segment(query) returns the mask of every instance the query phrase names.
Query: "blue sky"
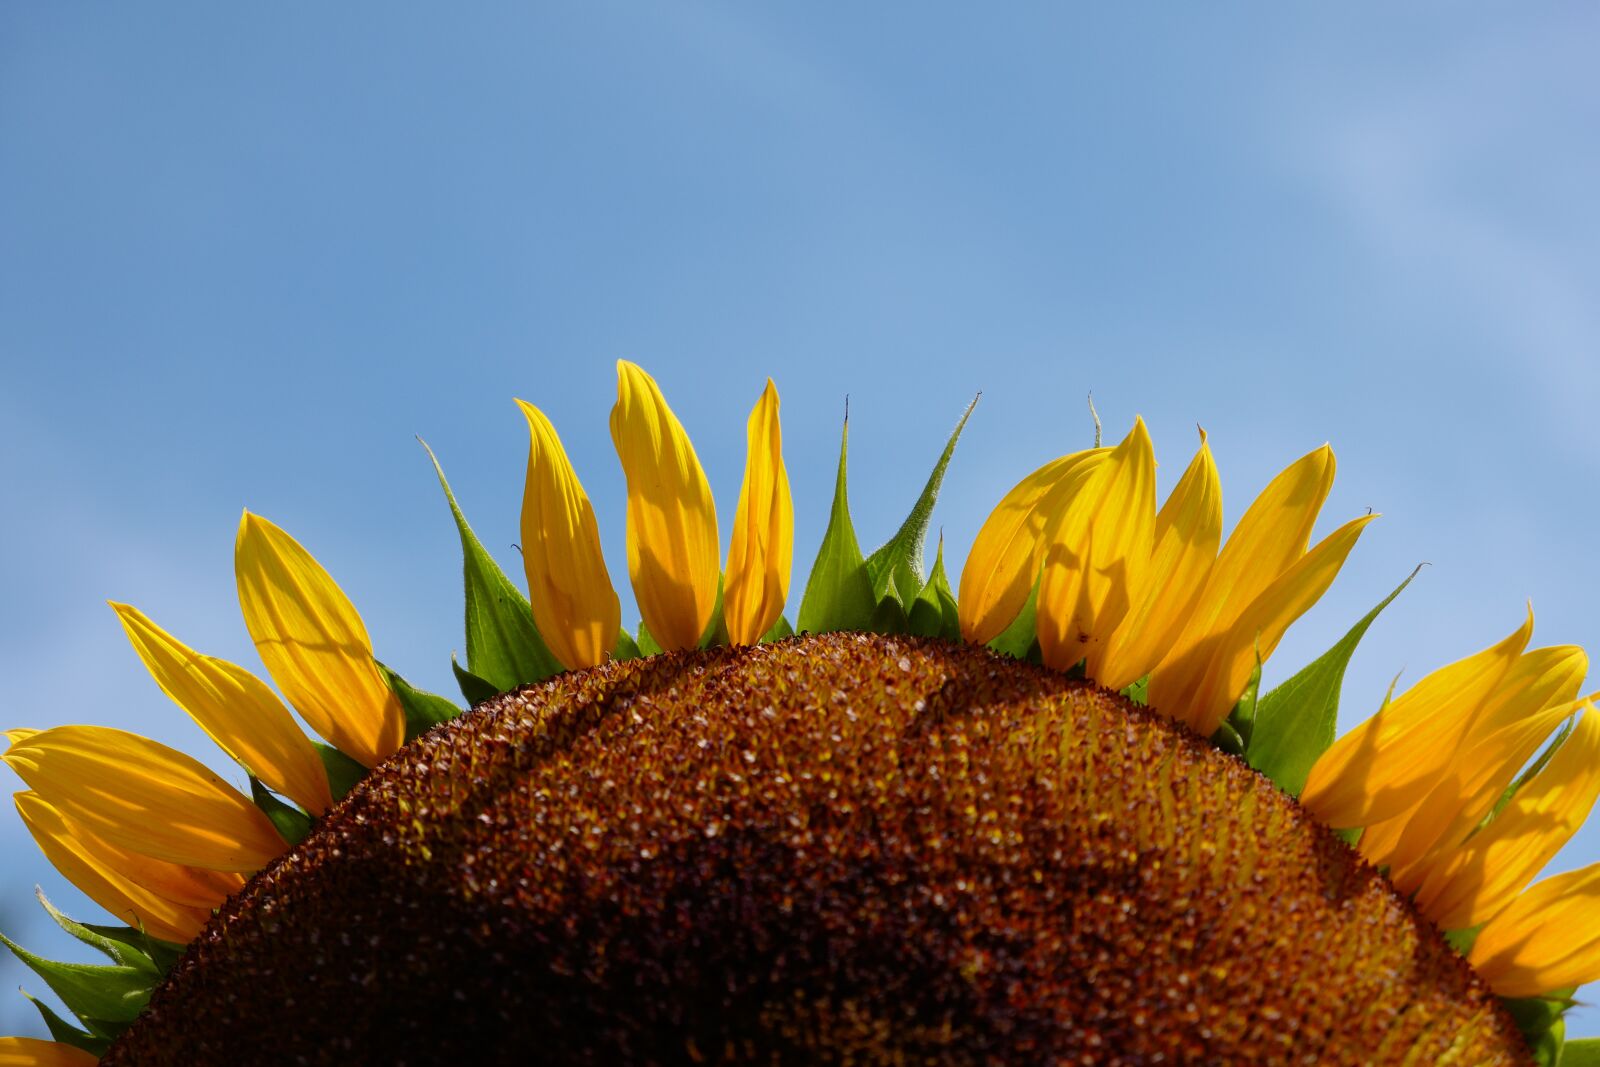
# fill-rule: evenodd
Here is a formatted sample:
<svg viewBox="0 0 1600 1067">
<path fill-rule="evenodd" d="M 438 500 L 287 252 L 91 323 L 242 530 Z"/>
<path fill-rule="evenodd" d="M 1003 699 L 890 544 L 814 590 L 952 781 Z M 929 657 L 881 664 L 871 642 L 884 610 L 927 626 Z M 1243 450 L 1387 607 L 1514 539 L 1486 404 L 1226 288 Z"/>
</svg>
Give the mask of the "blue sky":
<svg viewBox="0 0 1600 1067">
<path fill-rule="evenodd" d="M 213 759 L 207 740 L 148 682 L 103 600 L 127 600 L 205 651 L 254 665 L 232 592 L 231 542 L 243 506 L 298 535 L 359 603 L 381 657 L 420 682 L 450 692 L 448 653 L 461 645 L 455 537 L 415 433 L 436 447 L 474 524 L 511 573 L 527 436 L 514 395 L 551 415 L 595 501 L 614 575 L 623 573 L 623 484 L 605 427 L 619 356 L 650 368 L 694 437 L 728 521 L 738 492 L 745 418 L 768 374 L 778 382 L 798 523 L 796 595 L 825 523 L 840 415 L 851 397 L 853 510 L 865 543 L 892 533 L 965 401 L 983 390 L 936 517 L 956 562 L 999 494 L 1043 460 L 1089 444 L 1088 391 L 1115 436 L 1139 413 L 1149 421 L 1169 486 L 1205 425 L 1222 468 L 1229 521 L 1278 467 L 1330 440 L 1341 471 L 1320 530 L 1370 508 L 1381 511 L 1331 594 L 1291 634 L 1267 669 L 1270 684 L 1317 654 L 1423 559 L 1433 564 L 1373 628 L 1346 681 L 1345 725 L 1374 710 L 1394 672 L 1413 678 L 1504 635 L 1533 598 L 1540 642 L 1600 646 L 1594 488 L 1600 455 L 1590 418 L 1600 397 L 1600 144 L 1592 53 L 1600 12 L 1580 4 L 1343 5 L 1310 13 L 1271 6 L 1064 6 L 621 4 L 497 5 L 284 4 L 249 12 L 209 4 L 0 6 L 0 414 L 9 459 L 0 536 L 0 707 L 5 726 L 91 721 L 133 728 Z M 12 816 L 0 817 L 0 928 L 62 953 L 27 897 L 36 882 L 71 911 L 87 907 L 42 861 Z M 25 1001 L 0 996 L 0 1032 L 38 1032 Z M 1600 822 L 1557 859 L 1559 869 L 1600 859 Z M 3 959 L 0 988 L 39 984 Z M 1600 1034 L 1600 1011 L 1584 1010 L 1574 1029 Z"/>
</svg>

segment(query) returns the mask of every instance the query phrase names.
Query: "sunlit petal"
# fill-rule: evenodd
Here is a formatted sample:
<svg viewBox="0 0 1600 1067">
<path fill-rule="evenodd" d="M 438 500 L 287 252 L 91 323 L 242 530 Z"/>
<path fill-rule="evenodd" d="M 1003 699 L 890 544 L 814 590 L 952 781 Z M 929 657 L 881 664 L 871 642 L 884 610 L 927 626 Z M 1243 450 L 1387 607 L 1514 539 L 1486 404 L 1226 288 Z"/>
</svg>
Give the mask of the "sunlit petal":
<svg viewBox="0 0 1600 1067">
<path fill-rule="evenodd" d="M 1505 997 L 1529 997 L 1572 987 L 1600 978 L 1600 863 L 1555 876 L 1536 884 L 1488 922 L 1478 936 L 1468 957 L 1474 968 L 1496 993 Z"/>
<path fill-rule="evenodd" d="M 522 553 L 534 618 L 538 629 L 553 654 L 570 670 L 602 664 L 615 646 L 620 626 L 620 605 L 603 558 L 594 510 L 551 423 L 536 407 L 517 400 L 530 428 L 530 448 L 521 518 Z"/>
<path fill-rule="evenodd" d="M 770 378 L 748 421 L 746 467 L 730 543 L 724 593 L 724 615 L 732 644 L 753 644 L 775 624 L 783 612 L 789 586 L 793 548 L 793 511 L 788 476 L 783 462 L 778 394 Z"/>
<path fill-rule="evenodd" d="M 314 731 L 344 753 L 367 766 L 374 766 L 399 748 L 404 739 L 404 712 L 378 670 L 366 629 L 354 607 L 327 572 L 297 541 L 271 522 L 247 512 L 242 517 L 236 542 L 235 569 L 241 611 L 259 654 L 277 686 Z"/>
</svg>

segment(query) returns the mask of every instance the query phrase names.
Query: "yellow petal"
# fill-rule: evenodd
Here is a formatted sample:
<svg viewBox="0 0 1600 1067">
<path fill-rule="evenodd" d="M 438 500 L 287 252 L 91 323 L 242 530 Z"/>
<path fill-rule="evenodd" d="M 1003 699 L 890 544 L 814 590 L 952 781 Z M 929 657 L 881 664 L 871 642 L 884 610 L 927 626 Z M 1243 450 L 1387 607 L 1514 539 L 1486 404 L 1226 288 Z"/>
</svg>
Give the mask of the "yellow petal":
<svg viewBox="0 0 1600 1067">
<path fill-rule="evenodd" d="M 286 707 L 266 685 L 242 668 L 222 660 L 201 655 L 172 637 L 132 606 L 113 602 L 110 606 L 116 612 L 132 644 L 159 686 L 232 758 L 272 789 L 291 798 L 314 815 L 322 815 L 333 803 L 324 765 Z"/>
<path fill-rule="evenodd" d="M 1590 708 L 1546 766 L 1520 789 L 1506 807 L 1444 862 L 1434 867 L 1417 893 L 1417 905 L 1443 929 L 1469 928 L 1489 920 L 1506 907 L 1571 838 L 1587 818 L 1600 792 L 1600 714 Z"/>
<path fill-rule="evenodd" d="M 209 920 L 211 908 L 220 907 L 228 894 L 223 892 L 207 903 L 192 904 L 175 901 L 134 881 L 118 868 L 118 860 L 129 855 L 74 826 L 36 793 L 26 792 L 15 795 L 18 812 L 44 855 L 57 870 L 88 897 L 118 919 L 157 938 L 183 944 L 195 937 Z M 191 869 L 168 865 L 175 872 L 187 872 Z"/>
<path fill-rule="evenodd" d="M 370 639 L 358 613 L 331 577 L 297 541 L 271 522 L 246 512 L 241 519 L 236 545 L 235 564 L 238 592 L 245 623 L 271 676 L 290 703 L 321 737 L 363 765 L 373 767 L 398 749 L 404 740 L 404 712 L 374 663 Z"/>
<path fill-rule="evenodd" d="M 1494 693 L 1484 703 L 1475 716 L 1466 740 L 1471 744 L 1552 705 L 1570 703 L 1576 699 L 1588 669 L 1588 658 L 1582 648 L 1574 645 L 1541 647 L 1528 651 L 1518 659 Z"/>
<path fill-rule="evenodd" d="M 1112 449 L 1099 448 L 1064 456 L 1042 466 L 1009 491 L 982 525 L 966 560 L 959 583 L 958 614 L 964 640 L 982 645 L 1000 634 L 1020 613 L 1041 572 L 1046 528 L 1062 506 L 1105 461 Z"/>
<path fill-rule="evenodd" d="M 1577 986 L 1600 978 L 1600 863 L 1545 879 L 1520 896 L 1482 929 L 1468 957 L 1474 968 L 1498 996 L 1515 998 L 1535 996 Z"/>
<path fill-rule="evenodd" d="M 1392 882 L 1407 896 L 1415 892 L 1432 869 L 1456 851 L 1493 808 L 1530 758 L 1576 708 L 1564 703 L 1526 717 L 1474 742 L 1470 734 L 1426 798 L 1404 816 L 1405 824 L 1389 848 L 1380 854 L 1362 838 L 1361 851 L 1375 864 L 1390 865 Z"/>
<path fill-rule="evenodd" d="M 1336 828 L 1371 826 L 1405 813 L 1425 797 L 1457 756 L 1460 743 L 1481 709 L 1520 657 L 1532 633 L 1533 619 L 1531 608 L 1523 626 L 1494 646 L 1431 673 L 1370 718 L 1340 738 L 1313 765 L 1300 801 L 1325 823 Z"/>
<path fill-rule="evenodd" d="M 1118 626 L 1097 657 L 1090 656 L 1088 674 L 1106 688 L 1120 691 L 1150 672 L 1177 639 L 1193 611 L 1215 561 L 1221 536 L 1222 502 L 1218 473 L 1202 430 L 1200 449 L 1156 517 L 1154 545 L 1143 603 Z"/>
<path fill-rule="evenodd" d="M 29 737 L 40 732 L 36 729 L 22 728 L 15 728 L 10 730 L 4 731 L 3 736 L 7 738 L 9 744 L 16 744 Z"/>
<path fill-rule="evenodd" d="M 651 377 L 634 364 L 618 361 L 618 399 L 610 418 L 611 435 L 625 473 L 628 488 L 627 547 L 631 580 L 644 624 L 663 650 L 695 648 L 714 612 L 720 572 L 720 549 L 714 502 L 703 470 L 688 437 Z"/>
<path fill-rule="evenodd" d="M 790 488 L 782 456 L 778 393 L 770 378 L 747 423 L 747 463 L 730 544 L 724 594 L 724 614 L 731 644 L 754 644 L 779 620 L 786 601 L 792 565 L 793 535 L 793 512 Z"/>
<path fill-rule="evenodd" d="M 285 844 L 265 815 L 250 801 L 190 757 L 151 740 L 107 727 L 63 726 L 40 732 L 12 746 L 1 758 L 34 790 L 67 818 L 109 842 L 158 860 L 221 871 L 254 872 L 286 849 Z"/>
<path fill-rule="evenodd" d="M 1150 439 L 1142 419 L 1136 419 L 1133 429 L 1109 455 L 1098 471 L 1068 500 L 1047 532 L 1038 603 L 1037 632 L 1045 665 L 1063 670 L 1096 652 L 1143 595 L 1152 551 L 1155 521 L 1155 463 Z"/>
<path fill-rule="evenodd" d="M 1234 621 L 1228 629 L 1202 648 L 1210 650 L 1209 661 L 1198 682 L 1191 683 L 1161 666 L 1151 677 L 1148 698 L 1151 706 L 1188 725 L 1203 736 L 1209 736 L 1229 714 L 1247 685 L 1259 656 L 1263 662 L 1272 655 L 1289 626 L 1319 600 L 1332 583 L 1365 528 L 1377 515 L 1368 515 L 1351 520 L 1326 537 L 1273 581 Z"/>
<path fill-rule="evenodd" d="M 521 519 L 522 550 L 533 614 L 540 633 L 555 656 L 570 670 L 602 664 L 615 646 L 620 628 L 620 605 L 603 558 L 594 510 L 550 421 L 536 408 L 518 399 L 530 428 L 530 450 Z"/>
<path fill-rule="evenodd" d="M 97 1057 L 68 1044 L 21 1037 L 0 1037 L 0 1067 L 91 1067 L 98 1062 Z"/>
</svg>

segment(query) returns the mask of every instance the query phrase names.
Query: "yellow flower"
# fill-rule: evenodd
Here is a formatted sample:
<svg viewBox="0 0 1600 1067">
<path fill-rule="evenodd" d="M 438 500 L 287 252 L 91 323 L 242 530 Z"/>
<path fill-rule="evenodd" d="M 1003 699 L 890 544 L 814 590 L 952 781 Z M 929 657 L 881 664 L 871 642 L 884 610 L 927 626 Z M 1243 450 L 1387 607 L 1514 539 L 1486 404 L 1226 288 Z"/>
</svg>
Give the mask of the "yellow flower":
<svg viewBox="0 0 1600 1067">
<path fill-rule="evenodd" d="M 1475 969 L 1497 992 L 1509 997 L 1530 997 L 1576 986 L 1600 977 L 1600 863 L 1549 878 L 1532 887 L 1483 928 L 1468 957 Z"/>
<path fill-rule="evenodd" d="M 19 1037 L 0 1037 L 0 1067 L 87 1067 L 97 1062 L 97 1057 L 67 1044 Z"/>
<path fill-rule="evenodd" d="M 793 510 L 787 474 L 783 463 L 778 394 L 770 378 L 749 418 L 746 468 L 729 549 L 724 605 L 725 616 L 731 644 L 755 644 L 782 616 L 787 597 L 793 551 Z"/>
<path fill-rule="evenodd" d="M 366 629 L 352 604 L 317 561 L 291 536 L 264 518 L 244 512 L 236 540 L 235 567 L 240 607 L 259 655 L 287 699 L 313 729 L 341 751 L 366 766 L 375 766 L 399 748 L 404 738 L 404 711 L 378 670 Z"/>
<path fill-rule="evenodd" d="M 538 630 L 554 654 L 568 670 L 595 666 L 605 661 L 616 644 L 620 626 L 620 606 L 602 555 L 594 510 L 551 423 L 537 408 L 518 400 L 530 428 L 530 449 L 521 516 L 522 551 L 533 613 Z"/>
<path fill-rule="evenodd" d="M 635 364 L 618 361 L 618 398 L 610 419 L 611 435 L 628 482 L 627 545 L 630 576 L 644 625 L 661 648 L 670 650 L 696 647 L 708 627 L 715 609 L 720 573 L 720 553 L 715 509 L 708 482 L 686 433 L 667 404 L 654 380 Z"/>
</svg>

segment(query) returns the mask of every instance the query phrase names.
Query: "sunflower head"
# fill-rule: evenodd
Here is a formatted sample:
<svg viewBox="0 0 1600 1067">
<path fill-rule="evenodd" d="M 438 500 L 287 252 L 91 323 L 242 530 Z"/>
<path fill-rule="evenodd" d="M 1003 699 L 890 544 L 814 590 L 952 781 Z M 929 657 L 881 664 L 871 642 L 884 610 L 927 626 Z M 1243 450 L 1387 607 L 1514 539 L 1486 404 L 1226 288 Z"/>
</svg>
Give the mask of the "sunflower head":
<svg viewBox="0 0 1600 1067">
<path fill-rule="evenodd" d="M 1022 1062 L 1105 1061 L 1554 1062 L 1563 1049 L 1561 1015 L 1577 986 L 1600 975 L 1600 881 L 1591 868 L 1529 884 L 1582 822 L 1600 792 L 1600 720 L 1580 693 L 1588 661 L 1573 645 L 1529 649 L 1533 618 L 1503 642 L 1428 675 L 1337 742 L 1334 727 L 1345 663 L 1387 598 L 1323 656 L 1269 692 L 1260 677 L 1284 633 L 1330 586 L 1372 515 L 1311 537 L 1335 471 L 1326 445 L 1287 466 L 1224 535 L 1221 482 L 1205 438 L 1166 500 L 1157 501 L 1153 441 L 1140 420 L 1119 443 L 1060 456 L 1019 481 L 984 523 L 952 590 L 940 546 L 930 571 L 922 558 L 932 511 L 970 405 L 899 531 L 868 556 L 850 521 L 843 440 L 828 525 L 791 627 L 787 617 L 794 525 L 775 386 L 769 381 L 749 414 L 746 470 L 725 553 L 709 485 L 687 434 L 649 374 L 623 362 L 610 426 L 627 487 L 627 570 L 642 619 L 626 631 L 590 499 L 549 418 L 519 400 L 531 434 L 520 530 L 528 598 L 502 573 L 474 534 L 436 464 L 464 552 L 466 661 L 451 664 L 470 714 L 378 661 L 361 618 L 325 568 L 283 530 L 247 512 L 235 542 L 239 606 L 273 684 L 188 646 L 131 605 L 112 605 L 150 674 L 241 770 L 238 788 L 190 757 L 132 734 L 90 725 L 9 731 L 3 759 L 25 782 L 17 810 L 52 863 L 122 925 L 82 925 L 49 908 L 64 930 L 110 957 L 106 968 L 56 964 L 7 943 L 68 1005 L 71 1022 L 40 1005 L 56 1043 L 0 1038 L 0 1064 L 442 1060 L 467 1054 L 514 1062 L 536 1046 L 553 1062 Z"/>
</svg>

